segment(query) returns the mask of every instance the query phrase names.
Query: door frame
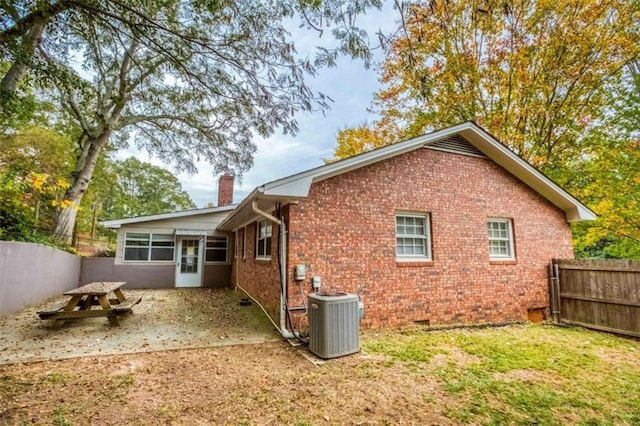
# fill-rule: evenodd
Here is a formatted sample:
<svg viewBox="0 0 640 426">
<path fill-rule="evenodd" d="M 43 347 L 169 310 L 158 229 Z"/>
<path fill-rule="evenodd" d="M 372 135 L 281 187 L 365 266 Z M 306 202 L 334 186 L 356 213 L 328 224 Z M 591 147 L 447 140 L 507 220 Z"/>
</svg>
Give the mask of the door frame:
<svg viewBox="0 0 640 426">
<path fill-rule="evenodd" d="M 202 287 L 204 275 L 203 266 L 204 268 L 204 242 L 206 237 L 202 236 L 186 235 L 177 235 L 177 247 L 176 258 L 175 277 L 174 286 L 177 288 L 186 288 L 190 287 L 193 288 Z M 187 241 L 188 240 L 198 240 L 198 251 L 197 270 L 198 278 L 196 279 L 197 285 L 190 284 L 184 284 L 184 280 L 181 280 L 182 276 L 187 274 L 181 274 L 182 248 L 183 241 Z"/>
</svg>

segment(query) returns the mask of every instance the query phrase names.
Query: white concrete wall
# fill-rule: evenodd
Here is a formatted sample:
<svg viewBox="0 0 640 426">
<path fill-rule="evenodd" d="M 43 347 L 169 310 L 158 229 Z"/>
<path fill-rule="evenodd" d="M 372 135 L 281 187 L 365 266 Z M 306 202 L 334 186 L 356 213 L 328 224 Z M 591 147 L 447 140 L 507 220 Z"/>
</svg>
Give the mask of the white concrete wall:
<svg viewBox="0 0 640 426">
<path fill-rule="evenodd" d="M 0 317 L 22 310 L 27 306 L 40 303 L 49 298 L 60 295 L 66 291 L 78 287 L 81 267 L 81 259 L 77 256 L 57 249 L 39 244 L 18 242 L 0 241 Z"/>
</svg>

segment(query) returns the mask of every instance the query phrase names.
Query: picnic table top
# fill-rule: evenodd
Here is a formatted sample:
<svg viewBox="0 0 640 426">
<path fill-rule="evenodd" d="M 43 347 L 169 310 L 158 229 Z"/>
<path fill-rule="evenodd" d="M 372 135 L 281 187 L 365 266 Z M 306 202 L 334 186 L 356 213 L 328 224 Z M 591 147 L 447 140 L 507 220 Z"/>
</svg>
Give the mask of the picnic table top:
<svg viewBox="0 0 640 426">
<path fill-rule="evenodd" d="M 95 295 L 100 296 L 116 290 L 123 286 L 127 282 L 93 282 L 82 286 L 68 291 L 62 294 L 71 296 L 78 295 Z"/>
</svg>

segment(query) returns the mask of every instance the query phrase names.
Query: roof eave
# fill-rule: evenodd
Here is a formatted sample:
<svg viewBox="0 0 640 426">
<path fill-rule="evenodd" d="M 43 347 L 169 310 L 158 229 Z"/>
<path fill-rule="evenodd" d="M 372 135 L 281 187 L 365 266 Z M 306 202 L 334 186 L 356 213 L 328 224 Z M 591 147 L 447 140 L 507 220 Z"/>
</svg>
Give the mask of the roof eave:
<svg viewBox="0 0 640 426">
<path fill-rule="evenodd" d="M 595 213 L 501 143 L 491 135 L 473 122 L 469 121 L 455 126 L 384 147 L 270 182 L 254 189 L 231 214 L 220 223 L 217 229 L 230 231 L 238 228 L 258 217 L 251 215 L 251 205 L 253 201 L 259 201 L 261 210 L 271 210 L 276 203 L 284 204 L 306 197 L 312 184 L 419 148 L 441 139 L 454 135 L 460 134 L 486 155 L 559 208 L 563 210 L 569 222 L 596 219 Z"/>
<path fill-rule="evenodd" d="M 201 209 L 197 209 L 159 214 L 112 220 L 100 221 L 100 225 L 108 228 L 117 229 L 123 225 L 169 219 L 215 213 L 234 210 L 238 206 L 234 203 L 229 205 L 221 206 Z"/>
<path fill-rule="evenodd" d="M 476 127 L 472 122 L 466 122 L 455 126 L 437 131 L 408 140 L 396 143 L 361 154 L 321 166 L 293 175 L 267 183 L 261 187 L 265 194 L 272 194 L 303 197 L 307 195 L 311 183 L 323 180 L 402 154 L 413 150 L 431 142 L 454 135 L 471 128 Z"/>
<path fill-rule="evenodd" d="M 473 126 L 459 133 L 492 160 L 565 212 L 566 218 L 569 222 L 592 220 L 597 218 L 596 214 L 574 197 L 542 173 L 505 146 L 479 126 Z"/>
</svg>

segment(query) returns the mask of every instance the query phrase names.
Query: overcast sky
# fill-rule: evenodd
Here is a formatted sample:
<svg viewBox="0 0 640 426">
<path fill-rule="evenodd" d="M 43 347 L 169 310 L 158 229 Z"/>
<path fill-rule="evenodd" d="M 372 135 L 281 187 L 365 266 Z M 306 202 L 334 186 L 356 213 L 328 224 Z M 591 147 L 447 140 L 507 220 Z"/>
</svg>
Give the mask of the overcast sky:
<svg viewBox="0 0 640 426">
<path fill-rule="evenodd" d="M 321 70 L 316 77 L 307 81 L 308 85 L 317 92 L 322 92 L 334 100 L 329 111 L 297 115 L 300 132 L 294 137 L 277 133 L 267 139 L 257 137 L 253 140 L 257 146 L 253 167 L 242 176 L 241 180 L 236 178 L 234 197 L 234 202 L 241 202 L 254 188 L 267 182 L 315 167 L 323 164 L 323 160 L 331 157 L 336 144 L 336 136 L 339 129 L 375 119 L 367 110 L 371 103 L 374 94 L 380 87 L 376 68 L 365 69 L 362 62 L 342 57 L 335 68 Z M 189 194 L 199 209 L 209 202 L 217 203 L 217 181 L 219 176 L 214 176 L 212 166 L 200 161 L 197 165 L 199 172 L 195 175 L 177 174 L 183 187 Z M 367 30 L 372 43 L 377 44 L 376 32 L 381 29 L 387 34 L 397 27 L 398 12 L 392 8 L 392 2 L 388 2 L 383 11 L 371 11 L 358 19 L 357 25 Z M 319 40 L 315 33 L 308 31 L 300 31 L 294 28 L 293 33 L 297 50 L 303 56 L 306 49 L 311 56 L 313 46 L 323 43 L 328 34 Z M 125 158 L 133 154 L 162 167 L 162 164 L 147 156 L 126 150 L 119 153 L 118 157 Z M 383 59 L 382 52 L 378 49 L 375 54 L 377 62 Z"/>
</svg>

